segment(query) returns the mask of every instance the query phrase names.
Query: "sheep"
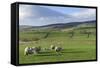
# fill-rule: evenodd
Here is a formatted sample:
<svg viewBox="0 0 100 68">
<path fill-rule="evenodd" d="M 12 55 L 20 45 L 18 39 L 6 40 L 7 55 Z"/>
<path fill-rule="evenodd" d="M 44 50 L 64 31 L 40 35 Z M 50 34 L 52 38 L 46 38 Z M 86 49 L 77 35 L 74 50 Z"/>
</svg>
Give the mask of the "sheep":
<svg viewBox="0 0 100 68">
<path fill-rule="evenodd" d="M 60 53 L 62 49 L 61 47 L 57 47 L 56 45 L 55 50 L 57 54 L 58 55 L 62 55 Z"/>
<path fill-rule="evenodd" d="M 55 45 L 51 45 L 50 49 L 51 47 L 51 50 L 53 50 L 55 49 Z"/>
<path fill-rule="evenodd" d="M 24 55 L 28 55 L 28 49 L 30 48 L 26 47 L 24 50 Z"/>
<path fill-rule="evenodd" d="M 62 49 L 62 47 L 53 45 L 52 44 L 50 48 L 52 49 L 50 50 L 55 50 L 56 52 L 60 52 Z M 57 45 L 60 45 L 60 43 L 57 43 Z"/>
<path fill-rule="evenodd" d="M 61 47 L 57 47 L 56 45 L 55 50 L 57 52 L 59 52 L 63 49 Z"/>
<path fill-rule="evenodd" d="M 32 51 L 30 47 L 26 47 L 24 50 L 24 55 L 32 54 Z"/>
<path fill-rule="evenodd" d="M 39 46 L 37 47 L 26 47 L 24 50 L 24 55 L 35 54 L 39 53 L 41 49 L 41 47 Z"/>
</svg>

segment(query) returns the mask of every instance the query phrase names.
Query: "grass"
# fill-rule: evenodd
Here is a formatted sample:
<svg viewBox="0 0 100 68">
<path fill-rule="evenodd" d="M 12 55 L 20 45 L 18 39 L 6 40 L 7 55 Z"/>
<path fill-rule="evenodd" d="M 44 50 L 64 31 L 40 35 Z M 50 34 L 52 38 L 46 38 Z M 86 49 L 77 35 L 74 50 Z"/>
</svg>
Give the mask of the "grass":
<svg viewBox="0 0 100 68">
<path fill-rule="evenodd" d="M 50 32 L 50 34 L 47 38 L 43 39 L 42 40 L 43 35 L 44 37 L 46 32 L 39 32 L 29 31 L 27 32 L 20 32 L 20 38 L 21 42 L 24 38 L 28 39 L 35 38 L 37 37 L 41 39 L 37 41 L 39 42 L 38 43 L 34 43 L 34 40 L 33 40 L 23 43 L 20 42 L 19 49 L 19 63 L 21 64 L 34 63 L 49 62 L 53 62 L 66 61 L 70 61 L 85 60 L 95 60 L 96 58 L 96 36 L 94 35 L 90 35 L 90 36 L 88 39 L 87 36 L 83 34 L 84 35 L 79 34 L 79 33 L 77 30 L 75 36 L 72 38 L 71 39 L 68 35 L 68 32 L 60 32 L 62 31 L 54 32 Z M 35 55 L 34 54 L 27 56 L 24 55 L 24 48 L 27 46 L 31 47 L 36 46 L 41 46 L 43 48 L 50 48 L 51 43 L 52 44 L 57 44 L 55 43 L 60 42 L 61 44 L 60 46 L 64 49 L 58 54 L 54 51 L 51 50 L 41 51 L 39 54 Z"/>
</svg>

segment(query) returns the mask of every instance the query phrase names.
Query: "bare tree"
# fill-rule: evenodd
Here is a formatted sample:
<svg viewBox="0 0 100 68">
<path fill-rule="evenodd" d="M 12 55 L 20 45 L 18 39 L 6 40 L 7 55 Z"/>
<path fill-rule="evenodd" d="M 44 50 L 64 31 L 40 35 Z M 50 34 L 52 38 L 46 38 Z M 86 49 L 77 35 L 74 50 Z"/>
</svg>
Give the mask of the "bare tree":
<svg viewBox="0 0 100 68">
<path fill-rule="evenodd" d="M 75 33 L 76 32 L 72 31 L 70 32 L 69 33 L 69 37 L 72 38 L 74 37 Z"/>
<path fill-rule="evenodd" d="M 92 33 L 92 32 L 84 30 L 85 31 L 80 31 L 81 34 L 87 34 L 87 38 L 89 38 Z"/>
<path fill-rule="evenodd" d="M 89 38 L 92 33 L 91 32 L 87 32 L 87 38 Z"/>
<path fill-rule="evenodd" d="M 46 38 L 49 36 L 50 32 L 47 32 L 45 36 L 43 37 Z"/>
</svg>

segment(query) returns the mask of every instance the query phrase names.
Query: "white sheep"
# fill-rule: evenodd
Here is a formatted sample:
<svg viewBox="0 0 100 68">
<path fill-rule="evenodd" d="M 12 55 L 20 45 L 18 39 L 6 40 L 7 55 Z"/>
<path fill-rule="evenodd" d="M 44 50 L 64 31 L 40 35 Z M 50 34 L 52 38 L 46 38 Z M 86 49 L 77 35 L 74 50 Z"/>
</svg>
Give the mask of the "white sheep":
<svg viewBox="0 0 100 68">
<path fill-rule="evenodd" d="M 56 45 L 55 50 L 57 52 L 59 52 L 63 49 L 61 47 L 57 47 Z"/>
<path fill-rule="evenodd" d="M 51 47 L 51 50 L 53 50 L 55 49 L 55 45 L 51 45 L 50 49 Z"/>
<path fill-rule="evenodd" d="M 24 55 L 32 54 L 32 51 L 30 47 L 26 47 L 24 50 Z"/>
<path fill-rule="evenodd" d="M 24 50 L 24 55 L 35 54 L 39 53 L 41 49 L 41 47 L 39 46 L 37 47 L 26 47 Z"/>
<path fill-rule="evenodd" d="M 28 49 L 30 48 L 26 47 L 24 50 L 24 55 L 28 55 Z"/>
</svg>

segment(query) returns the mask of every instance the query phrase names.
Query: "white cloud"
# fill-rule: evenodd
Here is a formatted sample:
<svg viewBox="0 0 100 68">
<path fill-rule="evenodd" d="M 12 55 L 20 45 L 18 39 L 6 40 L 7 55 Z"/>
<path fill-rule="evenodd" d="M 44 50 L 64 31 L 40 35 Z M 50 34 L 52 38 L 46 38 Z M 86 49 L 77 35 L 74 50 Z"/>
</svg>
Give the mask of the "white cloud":
<svg viewBox="0 0 100 68">
<path fill-rule="evenodd" d="M 88 9 L 78 12 L 72 14 L 73 16 L 81 20 L 83 19 L 84 20 L 90 20 L 91 18 L 91 20 L 96 18 L 96 10 L 94 9 Z"/>
<path fill-rule="evenodd" d="M 31 16 L 31 10 L 32 6 L 30 5 L 20 5 L 19 8 L 19 19 L 23 19 L 27 17 Z"/>
<path fill-rule="evenodd" d="M 74 10 L 72 13 L 68 13 L 69 16 L 65 15 L 67 16 L 63 15 L 59 15 L 59 12 L 57 15 L 56 12 L 53 16 L 51 15 L 50 17 L 50 13 L 48 16 L 48 11 L 45 10 L 47 9 L 43 9 L 32 5 L 20 5 L 19 10 L 19 21 L 20 23 L 18 24 L 23 25 L 23 24 L 26 25 L 31 25 L 38 26 L 50 24 L 59 23 L 64 23 L 73 22 L 77 22 L 91 20 L 95 20 L 96 16 L 95 18 L 96 14 L 95 15 L 96 11 L 95 9 L 90 9 L 88 8 L 81 11 L 74 12 Z M 42 10 L 44 11 L 41 11 Z"/>
</svg>

